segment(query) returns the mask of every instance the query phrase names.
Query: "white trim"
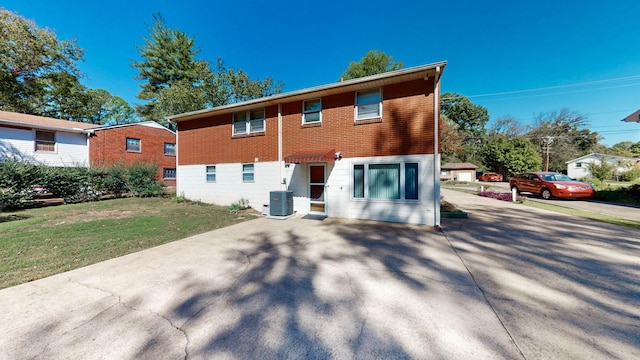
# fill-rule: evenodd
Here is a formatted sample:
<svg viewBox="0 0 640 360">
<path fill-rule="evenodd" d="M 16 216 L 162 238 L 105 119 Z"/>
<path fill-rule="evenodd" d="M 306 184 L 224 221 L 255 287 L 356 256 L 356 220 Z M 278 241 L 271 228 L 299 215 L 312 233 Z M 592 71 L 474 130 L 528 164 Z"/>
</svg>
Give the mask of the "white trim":
<svg viewBox="0 0 640 360">
<path fill-rule="evenodd" d="M 354 121 L 356 122 L 365 120 L 376 119 L 381 119 L 383 112 L 383 96 L 382 87 L 375 88 L 366 89 L 355 91 L 354 110 Z M 358 105 L 370 105 L 374 104 L 374 102 L 362 104 L 358 104 L 358 93 L 367 92 L 372 92 L 376 89 L 379 94 L 378 109 L 378 114 L 373 116 L 368 116 L 360 118 L 358 116 Z"/>
<path fill-rule="evenodd" d="M 316 124 L 321 124 L 322 122 L 322 98 L 314 98 L 312 99 L 307 99 L 302 101 L 302 123 L 303 125 Z M 309 111 L 305 111 L 305 104 L 306 102 L 310 102 L 312 101 L 318 101 L 320 104 L 320 109 L 318 110 Z M 315 113 L 318 112 L 319 118 L 317 121 L 313 121 L 309 122 L 306 121 L 306 116 L 304 116 L 308 113 Z"/>
<path fill-rule="evenodd" d="M 237 111 L 232 114 L 232 136 L 240 136 L 253 134 L 264 133 L 266 132 L 266 108 L 257 108 L 249 109 L 245 111 Z M 245 121 L 245 131 L 241 133 L 235 133 L 235 123 L 241 123 L 241 121 L 235 121 L 236 114 L 240 114 L 244 112 L 246 117 Z M 258 131 L 251 131 L 251 125 L 252 121 L 258 121 L 260 120 L 262 121 L 262 130 Z M 251 112 L 260 111 L 260 109 L 263 113 L 263 117 L 261 119 L 251 119 Z"/>
</svg>

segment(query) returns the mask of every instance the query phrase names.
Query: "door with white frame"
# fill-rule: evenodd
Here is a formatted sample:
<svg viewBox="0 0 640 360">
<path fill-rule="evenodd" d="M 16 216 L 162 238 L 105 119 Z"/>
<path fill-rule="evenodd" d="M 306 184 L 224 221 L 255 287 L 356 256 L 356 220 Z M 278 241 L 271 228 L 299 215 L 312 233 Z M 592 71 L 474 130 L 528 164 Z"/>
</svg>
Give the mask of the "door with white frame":
<svg viewBox="0 0 640 360">
<path fill-rule="evenodd" d="M 309 164 L 309 195 L 310 205 L 309 214 L 317 214 L 326 215 L 326 174 L 326 164 Z"/>
</svg>

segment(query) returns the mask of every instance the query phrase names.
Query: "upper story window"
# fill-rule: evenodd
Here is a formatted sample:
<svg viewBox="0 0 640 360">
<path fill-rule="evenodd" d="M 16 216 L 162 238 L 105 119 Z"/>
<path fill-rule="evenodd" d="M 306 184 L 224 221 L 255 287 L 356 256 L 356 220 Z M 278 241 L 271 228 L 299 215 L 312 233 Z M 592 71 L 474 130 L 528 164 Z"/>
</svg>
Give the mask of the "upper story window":
<svg viewBox="0 0 640 360">
<path fill-rule="evenodd" d="M 321 111 L 322 107 L 321 103 L 321 99 L 315 99 L 313 100 L 307 100 L 303 101 L 303 111 L 302 120 L 303 124 L 321 123 Z"/>
<path fill-rule="evenodd" d="M 35 130 L 35 151 L 55 152 L 55 144 L 56 146 L 55 137 L 55 133 L 50 131 L 45 131 Z"/>
<path fill-rule="evenodd" d="M 166 155 L 175 156 L 175 143 L 171 143 L 165 142 L 164 145 L 164 154 Z"/>
<path fill-rule="evenodd" d="M 355 120 L 360 120 L 376 118 L 381 117 L 382 111 L 381 92 L 380 88 L 361 91 L 356 92 Z"/>
<path fill-rule="evenodd" d="M 265 112 L 264 108 L 260 109 L 238 112 L 233 114 L 233 135 L 239 135 L 263 132 L 265 131 Z"/>
<path fill-rule="evenodd" d="M 141 140 L 136 138 L 128 138 L 127 136 L 126 141 L 126 151 L 135 152 L 140 152 L 141 150 Z"/>
</svg>

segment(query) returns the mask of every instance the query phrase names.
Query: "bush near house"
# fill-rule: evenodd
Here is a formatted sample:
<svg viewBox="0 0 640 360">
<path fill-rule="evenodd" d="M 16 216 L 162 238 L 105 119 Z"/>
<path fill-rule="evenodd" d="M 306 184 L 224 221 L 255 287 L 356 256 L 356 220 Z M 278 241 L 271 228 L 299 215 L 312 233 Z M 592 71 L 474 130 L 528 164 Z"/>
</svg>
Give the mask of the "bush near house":
<svg viewBox="0 0 640 360">
<path fill-rule="evenodd" d="M 0 161 L 0 207 L 11 209 L 34 207 L 38 205 L 36 199 L 39 194 L 34 191 L 35 187 L 47 193 L 50 197 L 61 198 L 67 203 L 73 203 L 97 200 L 106 196 L 113 197 L 120 197 L 124 195 L 129 195 L 141 197 L 158 196 L 164 195 L 164 186 L 156 181 L 157 165 L 147 163 L 137 163 L 127 167 L 116 165 L 109 167 L 90 169 L 79 167 L 49 167 L 20 160 L 7 158 Z"/>
</svg>

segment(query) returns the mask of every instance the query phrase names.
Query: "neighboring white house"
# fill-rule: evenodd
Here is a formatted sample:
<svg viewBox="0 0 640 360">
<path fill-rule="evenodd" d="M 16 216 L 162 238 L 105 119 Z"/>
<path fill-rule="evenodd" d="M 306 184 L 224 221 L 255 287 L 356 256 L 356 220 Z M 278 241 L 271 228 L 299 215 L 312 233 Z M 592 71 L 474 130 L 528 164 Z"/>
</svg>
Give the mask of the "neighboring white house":
<svg viewBox="0 0 640 360">
<path fill-rule="evenodd" d="M 635 158 L 611 155 L 595 153 L 592 153 L 566 162 L 567 166 L 567 175 L 572 178 L 576 179 L 580 179 L 591 176 L 591 173 L 588 166 L 593 163 L 600 164 L 602 159 L 611 164 L 616 166 L 617 173 L 621 173 L 627 171 L 640 163 L 640 158 Z"/>
<path fill-rule="evenodd" d="M 13 157 L 32 160 L 44 165 L 55 166 L 89 166 L 89 155 L 88 138 L 92 132 L 91 129 L 100 127 L 100 125 L 90 124 L 11 112 L 0 111 L 0 158 Z"/>
</svg>

